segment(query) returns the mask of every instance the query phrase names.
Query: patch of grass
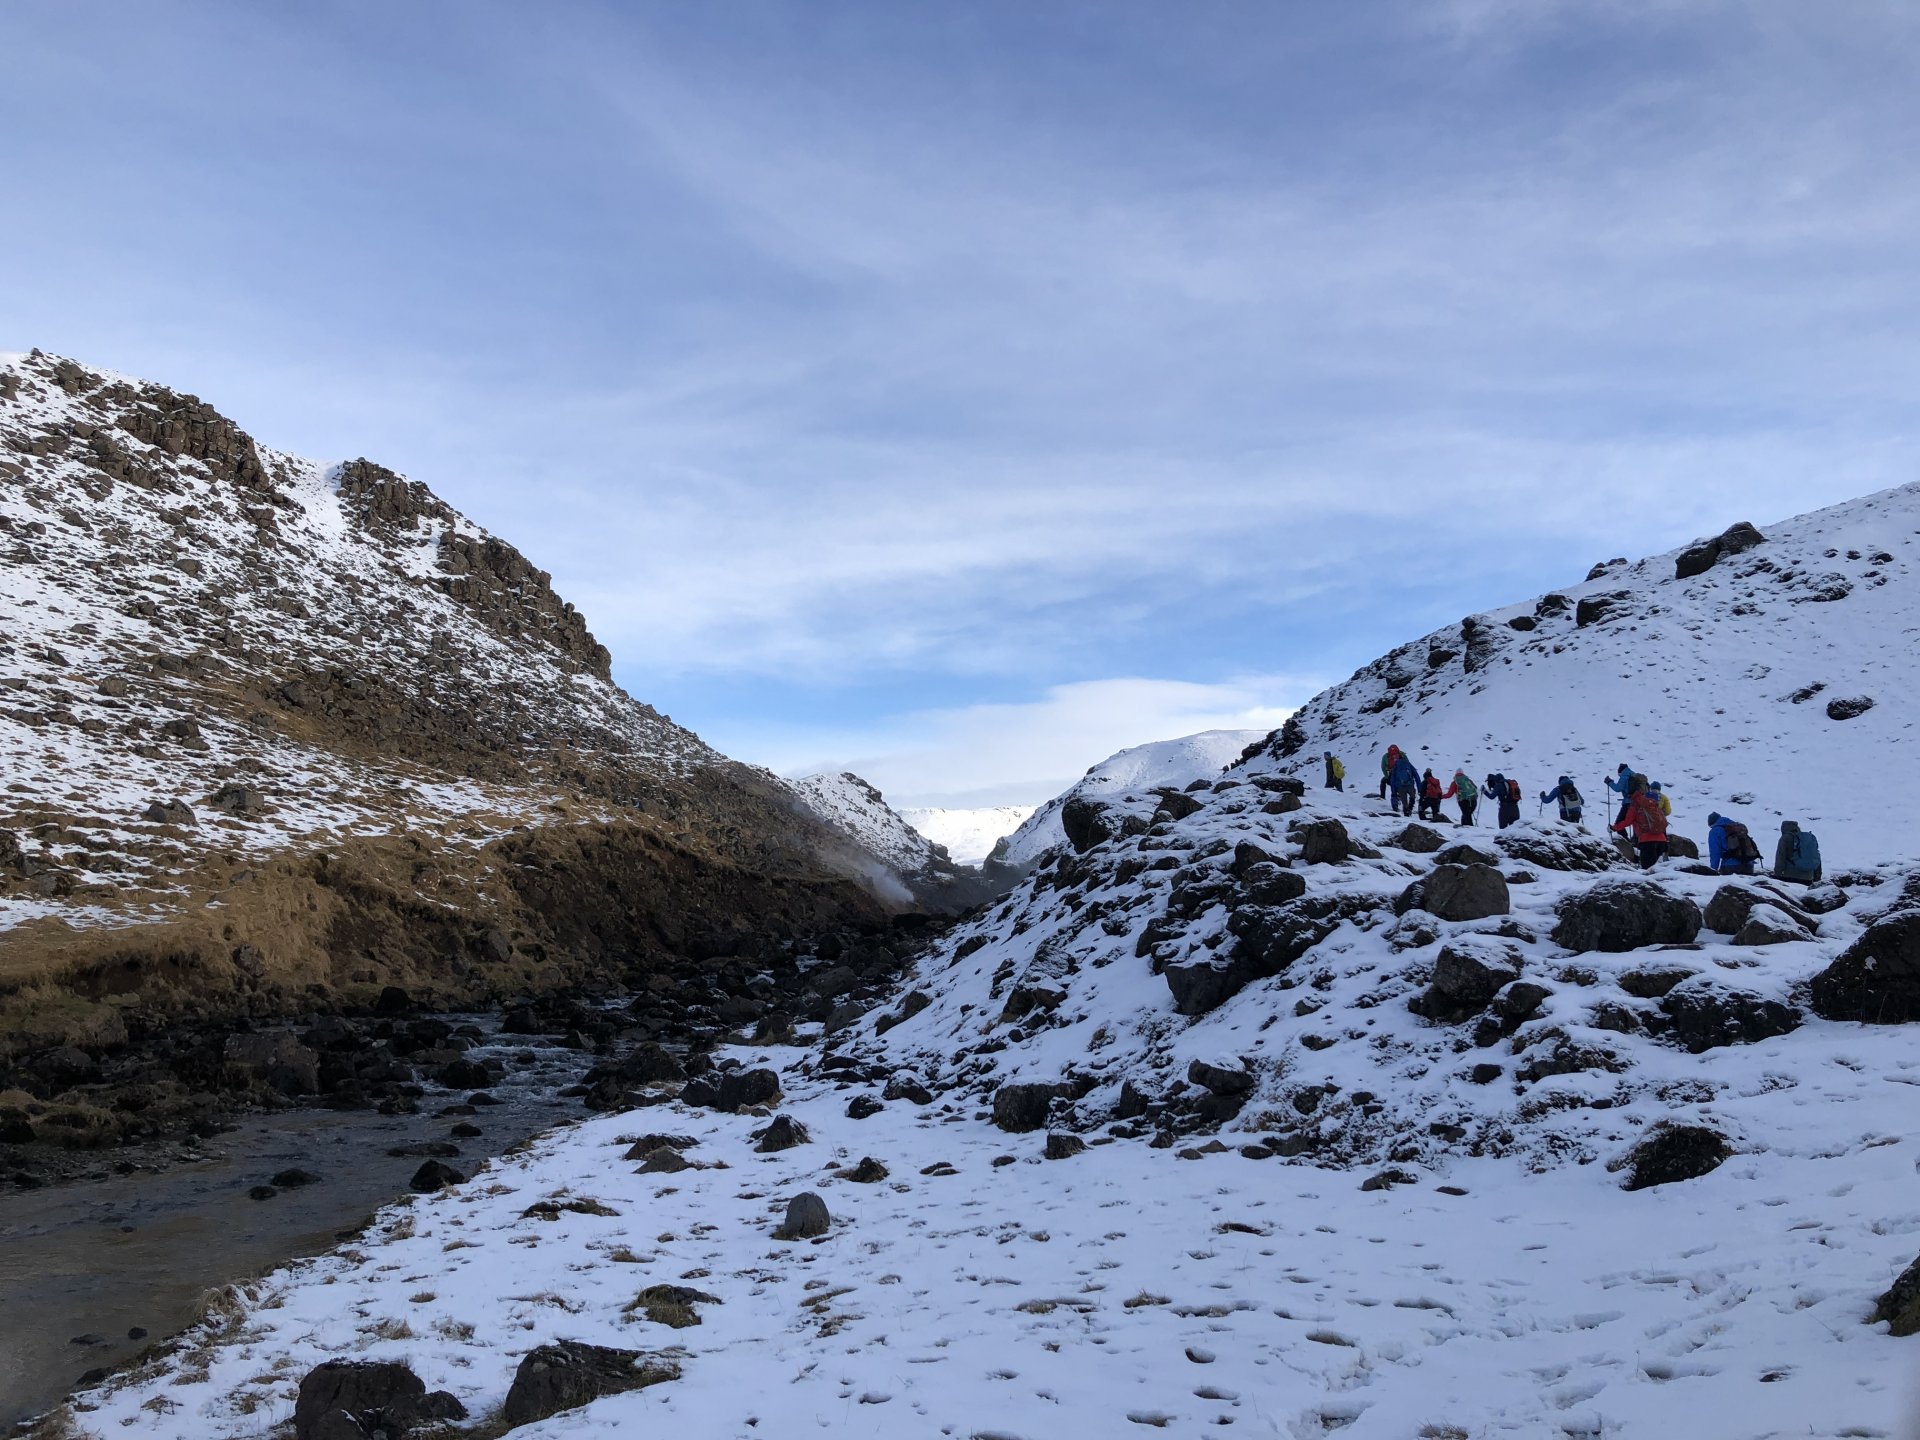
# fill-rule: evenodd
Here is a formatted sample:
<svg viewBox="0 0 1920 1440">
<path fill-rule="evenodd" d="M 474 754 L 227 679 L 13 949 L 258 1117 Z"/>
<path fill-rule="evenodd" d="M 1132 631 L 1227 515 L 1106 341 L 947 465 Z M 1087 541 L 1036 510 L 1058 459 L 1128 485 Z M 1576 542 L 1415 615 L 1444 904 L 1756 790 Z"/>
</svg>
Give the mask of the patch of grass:
<svg viewBox="0 0 1920 1440">
<path fill-rule="evenodd" d="M 623 1313 L 630 1319 L 643 1315 L 649 1321 L 675 1328 L 687 1328 L 702 1323 L 695 1306 L 701 1303 L 721 1303 L 719 1297 L 688 1287 L 660 1283 L 642 1290 L 624 1309 Z"/>
<path fill-rule="evenodd" d="M 416 1338 L 409 1323 L 403 1319 L 386 1319 L 367 1327 L 363 1327 L 361 1333 L 376 1339 L 391 1341 L 401 1341 Z"/>
<path fill-rule="evenodd" d="M 97 1433 L 86 1429 L 79 1424 L 70 1406 L 64 1404 L 36 1420 L 25 1432 L 26 1440 L 99 1440 Z"/>
<path fill-rule="evenodd" d="M 1143 1291 L 1135 1296 L 1123 1302 L 1123 1308 L 1132 1309 L 1150 1306 L 1166 1305 L 1170 1303 L 1169 1297 Z"/>
<path fill-rule="evenodd" d="M 472 1324 L 443 1318 L 435 1323 L 433 1328 L 436 1334 L 445 1339 L 457 1341 L 470 1341 L 475 1333 L 475 1328 Z"/>
</svg>

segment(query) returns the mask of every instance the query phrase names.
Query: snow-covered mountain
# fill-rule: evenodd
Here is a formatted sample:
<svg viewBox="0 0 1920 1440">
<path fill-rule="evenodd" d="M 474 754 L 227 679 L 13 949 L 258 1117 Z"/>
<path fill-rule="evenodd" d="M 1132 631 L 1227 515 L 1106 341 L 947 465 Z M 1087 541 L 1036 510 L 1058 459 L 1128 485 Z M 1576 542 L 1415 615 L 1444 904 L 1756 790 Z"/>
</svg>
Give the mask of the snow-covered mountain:
<svg viewBox="0 0 1920 1440">
<path fill-rule="evenodd" d="M 723 757 L 610 682 L 608 655 L 540 570 L 425 489 L 364 458 L 328 465 L 267 449 L 198 398 L 37 353 L 0 359 L 0 575 L 8 605 L 0 647 L 0 912 L 9 976 L 81 972 L 102 964 L 147 974 L 162 1005 L 182 965 L 200 977 L 190 989 L 236 996 L 257 1012 L 309 999 L 307 986 L 468 988 L 493 971 L 507 984 L 557 984 L 600 956 L 689 943 L 725 954 L 726 937 L 761 918 L 776 929 L 844 907 L 836 891 L 871 862 L 795 811 L 778 781 Z M 141 955 L 193 957 L 141 971 Z"/>
<path fill-rule="evenodd" d="M 1128 792 L 1146 793 L 1162 787 L 1183 788 L 1197 780 L 1214 778 L 1248 748 L 1266 737 L 1257 730 L 1213 730 L 1127 748 L 1092 766 L 1076 784 L 1036 809 L 989 854 L 993 863 L 1023 872 L 1046 851 L 1067 841 L 1062 816 L 1068 802 L 1075 797 L 1097 799 Z"/>
<path fill-rule="evenodd" d="M 965 908 L 992 893 L 977 869 L 955 861 L 944 846 L 920 832 L 886 802 L 880 791 L 862 778 L 849 772 L 815 774 L 786 782 L 811 813 L 849 838 L 860 848 L 877 858 L 913 898 L 941 909 Z"/>
<path fill-rule="evenodd" d="M 1703 839 L 1710 810 L 1737 814 L 1769 850 L 1781 819 L 1798 819 L 1818 831 L 1832 863 L 1867 864 L 1920 854 L 1920 667 L 1920 614 L 1913 595 L 1920 568 L 1920 485 L 1907 485 L 1765 527 L 1736 526 L 1720 537 L 1639 561 L 1598 564 L 1584 581 L 1519 604 L 1476 615 L 1399 647 L 1308 702 L 1270 742 L 1266 752 L 1317 785 L 1323 750 L 1343 757 L 1352 790 L 1377 785 L 1379 756 L 1394 742 L 1444 779 L 1461 765 L 1476 781 L 1494 769 L 1518 777 L 1530 792 L 1526 809 L 1564 773 L 1600 808 L 1605 780 L 1624 762 L 1664 783 L 1680 827 Z"/>
<path fill-rule="evenodd" d="M 945 849 L 957 863 L 977 866 L 986 860 L 1000 840 L 1010 835 L 1032 815 L 1037 807 L 1029 804 L 977 808 L 909 807 L 897 812 L 914 829 Z"/>
</svg>

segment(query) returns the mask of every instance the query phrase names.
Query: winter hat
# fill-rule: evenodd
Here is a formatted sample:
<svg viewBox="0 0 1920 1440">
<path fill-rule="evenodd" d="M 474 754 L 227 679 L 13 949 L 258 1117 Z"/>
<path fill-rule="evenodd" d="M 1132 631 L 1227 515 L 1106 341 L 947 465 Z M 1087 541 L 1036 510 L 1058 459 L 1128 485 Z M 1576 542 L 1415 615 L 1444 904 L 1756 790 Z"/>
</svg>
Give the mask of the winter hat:
<svg viewBox="0 0 1920 1440">
<path fill-rule="evenodd" d="M 1717 825 L 1723 819 L 1718 812 L 1709 812 L 1708 821 L 1709 826 Z"/>
</svg>

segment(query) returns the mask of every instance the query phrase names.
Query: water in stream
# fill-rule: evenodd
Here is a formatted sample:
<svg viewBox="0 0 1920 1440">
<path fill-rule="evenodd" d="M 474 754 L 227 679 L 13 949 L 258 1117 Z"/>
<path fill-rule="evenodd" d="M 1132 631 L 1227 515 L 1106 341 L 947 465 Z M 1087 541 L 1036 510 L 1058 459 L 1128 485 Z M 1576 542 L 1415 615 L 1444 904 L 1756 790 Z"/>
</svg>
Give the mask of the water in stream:
<svg viewBox="0 0 1920 1440">
<path fill-rule="evenodd" d="M 556 1123 L 583 1115 L 579 1102 L 555 1096 L 591 1063 L 590 1055 L 558 1049 L 536 1049 L 531 1065 L 511 1058 L 527 1054 L 524 1044 L 472 1052 L 476 1059 L 493 1053 L 508 1061 L 508 1079 L 491 1091 L 502 1103 L 461 1117 L 434 1114 L 462 1097 L 431 1092 L 415 1116 L 299 1110 L 255 1116 L 211 1141 L 179 1147 L 180 1160 L 164 1169 L 0 1195 L 0 1432 L 58 1403 L 87 1370 L 118 1364 L 192 1322 L 208 1289 L 262 1273 L 291 1258 L 325 1251 L 382 1205 L 405 1193 L 421 1155 L 390 1155 L 388 1150 L 448 1139 L 451 1126 L 464 1121 L 482 1128 L 483 1136 L 458 1141 L 462 1155 L 447 1162 L 470 1172 L 480 1160 Z M 248 1190 L 293 1167 L 315 1172 L 320 1181 L 256 1201 Z"/>
</svg>

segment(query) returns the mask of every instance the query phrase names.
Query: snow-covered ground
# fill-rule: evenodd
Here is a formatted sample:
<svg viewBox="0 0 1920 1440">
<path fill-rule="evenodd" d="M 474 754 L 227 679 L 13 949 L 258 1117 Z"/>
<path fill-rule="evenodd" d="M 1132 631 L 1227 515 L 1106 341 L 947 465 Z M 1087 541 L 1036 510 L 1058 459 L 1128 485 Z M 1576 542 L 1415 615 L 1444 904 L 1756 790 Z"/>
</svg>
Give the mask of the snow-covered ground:
<svg viewBox="0 0 1920 1440">
<path fill-rule="evenodd" d="M 1214 730 L 1126 748 L 1091 767 L 1076 784 L 1033 811 L 993 854 L 995 859 L 1008 866 L 1025 867 L 1066 838 L 1059 815 L 1067 799 L 1075 795 L 1100 796 L 1129 791 L 1143 792 L 1158 787 L 1180 788 L 1198 779 L 1212 779 L 1249 746 L 1265 738 L 1264 732 L 1253 730 Z"/>
<path fill-rule="evenodd" d="M 898 813 L 910 826 L 933 842 L 944 847 L 956 863 L 978 866 L 987 858 L 999 840 L 1011 834 L 1032 815 L 1037 807 L 1029 804 L 978 808 L 902 808 Z"/>
</svg>

